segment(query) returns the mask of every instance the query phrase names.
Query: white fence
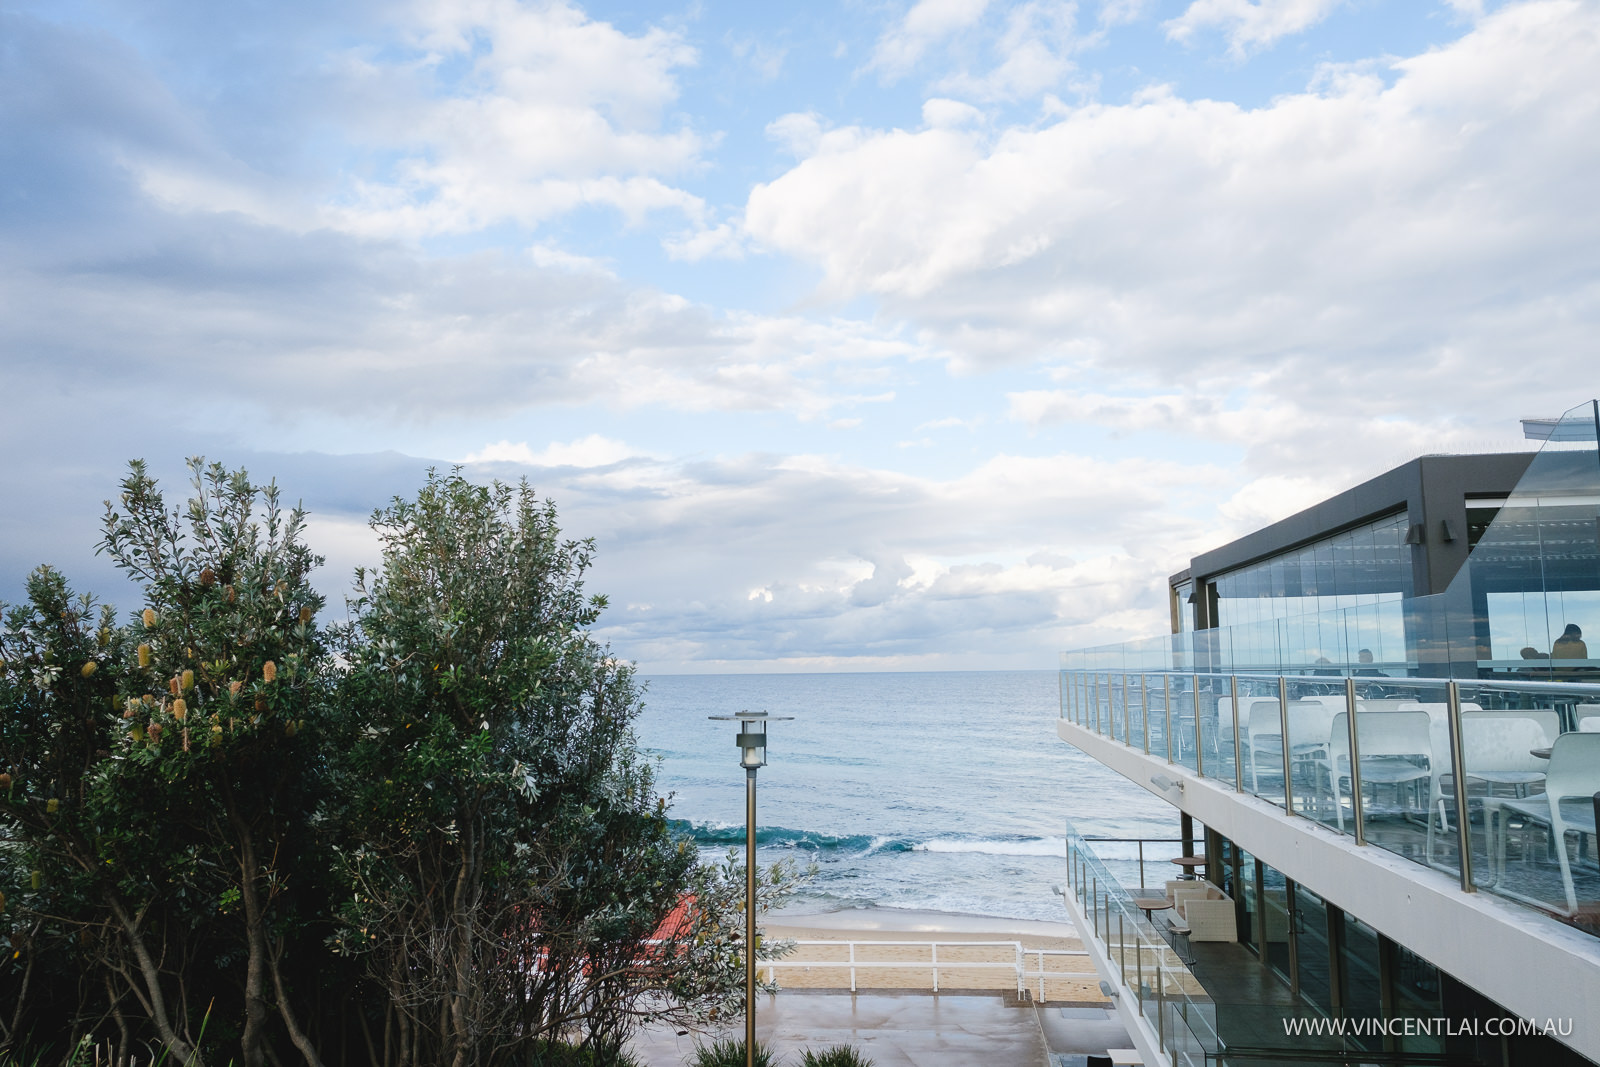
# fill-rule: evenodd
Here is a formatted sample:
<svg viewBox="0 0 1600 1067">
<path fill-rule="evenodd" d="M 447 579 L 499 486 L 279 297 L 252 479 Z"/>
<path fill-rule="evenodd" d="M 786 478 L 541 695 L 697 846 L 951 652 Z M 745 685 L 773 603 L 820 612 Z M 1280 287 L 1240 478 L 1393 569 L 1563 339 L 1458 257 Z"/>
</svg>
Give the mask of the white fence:
<svg viewBox="0 0 1600 1067">
<path fill-rule="evenodd" d="M 878 940 L 858 941 L 826 940 L 799 940 L 792 942 L 798 949 L 815 946 L 846 949 L 848 954 L 846 959 L 783 959 L 763 961 L 759 965 L 770 981 L 776 981 L 779 971 L 803 968 L 810 970 L 848 970 L 850 992 L 858 990 L 858 969 L 902 969 L 932 971 L 932 992 L 940 992 L 940 973 L 976 970 L 1009 970 L 1014 974 L 1016 992 L 1020 999 L 1034 992 L 1030 984 L 1037 978 L 1037 1000 L 1044 1001 L 1046 979 L 1094 978 L 1092 969 L 1083 972 L 1045 970 L 1046 957 L 1074 957 L 1088 959 L 1090 953 L 1081 949 L 1026 948 L 1018 941 L 974 941 Z M 1009 958 L 995 960 L 939 959 L 940 947 L 963 950 L 981 948 L 1009 950 Z M 873 958 L 870 950 L 876 948 L 929 949 L 929 958 L 918 960 Z M 1031 971 L 1026 967 L 1030 956 L 1036 964 Z"/>
</svg>

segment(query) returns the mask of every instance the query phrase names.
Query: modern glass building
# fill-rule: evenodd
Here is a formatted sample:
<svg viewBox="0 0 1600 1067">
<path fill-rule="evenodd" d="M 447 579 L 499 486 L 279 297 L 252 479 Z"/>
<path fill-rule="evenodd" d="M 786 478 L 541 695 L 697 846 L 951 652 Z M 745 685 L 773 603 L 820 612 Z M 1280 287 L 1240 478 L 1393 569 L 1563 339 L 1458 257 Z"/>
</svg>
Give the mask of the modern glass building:
<svg viewBox="0 0 1600 1067">
<path fill-rule="evenodd" d="M 1600 650 L 1591 655 L 1586 638 L 1600 642 L 1600 405 L 1593 401 L 1542 425 L 1536 453 L 1424 457 L 1195 559 L 1171 580 L 1172 634 L 1062 654 L 1060 737 L 1176 807 L 1177 840 L 1139 843 L 1136 869 L 1127 842 L 1092 841 L 1068 826 L 1067 900 L 1148 1063 L 1235 1063 L 1559 1065 L 1600 1062 L 1600 708 Z M 1176 877 L 1179 853 L 1199 877 Z"/>
</svg>

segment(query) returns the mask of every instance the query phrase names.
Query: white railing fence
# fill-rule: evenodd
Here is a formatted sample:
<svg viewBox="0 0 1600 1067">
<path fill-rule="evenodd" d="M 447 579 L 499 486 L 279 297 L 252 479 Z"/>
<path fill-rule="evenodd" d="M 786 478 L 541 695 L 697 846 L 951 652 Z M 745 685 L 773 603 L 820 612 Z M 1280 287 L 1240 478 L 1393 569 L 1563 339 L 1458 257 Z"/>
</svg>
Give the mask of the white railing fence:
<svg viewBox="0 0 1600 1067">
<path fill-rule="evenodd" d="M 932 971 L 932 993 L 940 992 L 940 972 L 977 969 L 1008 969 L 1015 975 L 1017 996 L 1023 997 L 1031 993 L 1030 982 L 1037 978 L 1037 1001 L 1045 1000 L 1045 980 L 1095 976 L 1091 970 L 1082 972 L 1046 970 L 1045 957 L 1089 957 L 1088 951 L 1081 949 L 1025 948 L 1019 941 L 945 941 L 877 940 L 857 941 L 825 940 L 798 940 L 791 942 L 798 948 L 817 946 L 847 950 L 847 959 L 783 959 L 762 961 L 758 966 L 767 972 L 768 981 L 776 981 L 778 971 L 799 968 L 822 970 L 848 970 L 850 992 L 858 991 L 858 969 L 911 969 Z M 1011 958 L 1007 960 L 938 959 L 940 947 L 964 950 L 978 948 L 1009 949 Z M 929 959 L 916 960 L 864 958 L 860 950 L 876 948 L 917 948 L 929 950 Z M 1025 966 L 1030 956 L 1035 960 L 1032 971 Z"/>
</svg>

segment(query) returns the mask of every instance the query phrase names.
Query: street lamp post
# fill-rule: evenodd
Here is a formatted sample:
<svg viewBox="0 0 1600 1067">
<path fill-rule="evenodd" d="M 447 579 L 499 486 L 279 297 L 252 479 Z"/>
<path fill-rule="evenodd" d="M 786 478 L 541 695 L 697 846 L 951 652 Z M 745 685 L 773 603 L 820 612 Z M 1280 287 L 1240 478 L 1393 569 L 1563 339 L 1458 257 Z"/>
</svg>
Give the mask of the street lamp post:
<svg viewBox="0 0 1600 1067">
<path fill-rule="evenodd" d="M 742 711 L 734 715 L 715 715 L 709 719 L 738 722 L 739 732 L 736 736 L 736 744 L 741 752 L 740 763 L 746 772 L 746 919 L 745 942 L 745 988 L 746 1010 L 745 1031 L 746 1067 L 754 1067 L 755 1034 L 756 932 L 756 845 L 757 769 L 766 764 L 766 724 L 773 721 L 793 721 L 789 716 L 769 716 L 765 711 L 757 712 Z"/>
</svg>

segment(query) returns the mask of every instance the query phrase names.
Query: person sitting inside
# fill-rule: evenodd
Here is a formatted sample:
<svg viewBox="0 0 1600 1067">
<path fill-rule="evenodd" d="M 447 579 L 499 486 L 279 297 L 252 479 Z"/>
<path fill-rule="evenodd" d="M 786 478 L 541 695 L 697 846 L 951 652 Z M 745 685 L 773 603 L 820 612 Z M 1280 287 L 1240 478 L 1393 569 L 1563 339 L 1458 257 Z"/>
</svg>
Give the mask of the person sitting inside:
<svg viewBox="0 0 1600 1067">
<path fill-rule="evenodd" d="M 1558 660 L 1587 660 L 1588 656 L 1586 645 L 1582 638 L 1582 630 L 1575 624 L 1568 624 L 1563 633 L 1553 644 L 1551 658 Z"/>
</svg>

